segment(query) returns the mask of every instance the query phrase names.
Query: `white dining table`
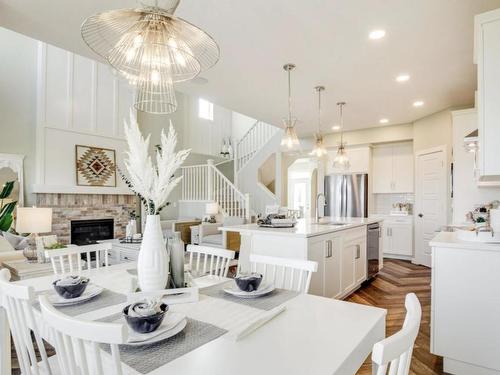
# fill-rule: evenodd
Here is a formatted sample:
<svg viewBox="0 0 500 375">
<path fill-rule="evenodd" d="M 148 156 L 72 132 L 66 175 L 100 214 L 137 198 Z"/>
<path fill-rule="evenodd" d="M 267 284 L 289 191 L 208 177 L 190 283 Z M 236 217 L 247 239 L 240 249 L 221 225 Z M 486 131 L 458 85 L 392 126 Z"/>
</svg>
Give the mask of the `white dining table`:
<svg viewBox="0 0 500 375">
<path fill-rule="evenodd" d="M 283 303 L 286 310 L 241 340 L 229 339 L 230 335 L 225 334 L 147 373 L 149 375 L 169 374 L 188 375 L 232 375 L 236 373 L 241 375 L 272 374 L 303 375 L 309 374 L 320 375 L 344 375 L 355 374 L 370 353 L 374 344 L 385 337 L 385 324 L 386 310 L 368 306 L 305 294 L 299 294 Z M 203 295 L 203 288 L 230 280 L 209 275 L 194 280 L 200 289 L 200 298 L 198 302 L 170 307 L 181 311 L 185 310 L 211 322 L 226 321 L 227 330 L 238 329 L 238 322 L 241 316 L 256 310 L 234 303 Z M 126 271 L 137 268 L 135 262 L 129 262 L 84 272 L 94 283 L 115 292 L 126 294 L 130 291 L 130 274 Z M 0 307 L 0 328 L 2 328 L 2 374 L 10 374 L 10 343 L 5 315 Z M 120 312 L 127 303 L 123 303 L 84 313 L 76 317 L 85 320 L 96 320 Z M 32 285 L 37 292 L 50 289 L 55 276 L 46 276 L 15 282 L 24 285 Z M 214 316 L 213 306 L 220 305 L 224 307 L 226 317 Z M 125 374 L 142 374 L 131 368 L 125 365 Z M 234 324 L 230 322 L 233 310 L 235 313 Z"/>
</svg>

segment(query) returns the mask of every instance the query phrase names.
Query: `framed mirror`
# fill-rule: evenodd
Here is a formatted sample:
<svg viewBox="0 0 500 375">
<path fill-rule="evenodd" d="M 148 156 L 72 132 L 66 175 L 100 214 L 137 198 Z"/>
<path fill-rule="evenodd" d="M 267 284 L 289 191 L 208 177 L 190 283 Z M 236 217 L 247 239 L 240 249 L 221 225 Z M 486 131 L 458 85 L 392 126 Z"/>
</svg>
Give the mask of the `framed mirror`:
<svg viewBox="0 0 500 375">
<path fill-rule="evenodd" d="M 8 199 L 13 201 L 17 201 L 19 206 L 23 206 L 24 201 L 23 176 L 23 165 L 24 155 L 14 154 L 10 154 L 0 153 L 0 189 L 7 181 L 15 181 L 14 188 L 11 194 Z M 3 202 L 4 204 L 9 202 Z"/>
</svg>

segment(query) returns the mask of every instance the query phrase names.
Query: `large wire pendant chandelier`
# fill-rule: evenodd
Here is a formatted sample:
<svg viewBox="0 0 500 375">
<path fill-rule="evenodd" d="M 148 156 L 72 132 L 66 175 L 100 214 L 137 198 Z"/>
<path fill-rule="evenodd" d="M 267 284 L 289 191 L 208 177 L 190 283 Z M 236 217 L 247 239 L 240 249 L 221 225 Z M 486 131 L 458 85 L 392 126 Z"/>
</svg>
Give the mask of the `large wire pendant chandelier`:
<svg viewBox="0 0 500 375">
<path fill-rule="evenodd" d="M 281 143 L 282 146 L 286 146 L 288 149 L 292 149 L 300 144 L 298 137 L 295 130 L 295 125 L 297 121 L 295 118 L 292 118 L 291 108 L 292 104 L 291 93 L 291 77 L 290 72 L 295 68 L 295 64 L 288 63 L 283 66 L 283 68 L 288 74 L 288 118 L 283 120 L 284 124 L 284 134 Z"/>
<path fill-rule="evenodd" d="M 310 155 L 316 156 L 316 157 L 320 158 L 327 154 L 327 151 L 324 145 L 323 135 L 321 133 L 321 92 L 325 90 L 325 86 L 318 86 L 314 88 L 318 94 L 318 131 L 315 137 L 315 145 Z"/>
<path fill-rule="evenodd" d="M 333 161 L 333 165 L 334 169 L 338 169 L 346 171 L 350 168 L 350 163 L 345 148 L 346 144 L 343 140 L 344 123 L 343 118 L 343 107 L 347 104 L 344 102 L 338 102 L 337 105 L 339 108 L 341 133 L 340 134 L 340 143 L 337 150 L 337 153 Z"/>
<path fill-rule="evenodd" d="M 82 37 L 89 47 L 103 58 L 132 84 L 138 86 L 134 105 L 137 110 L 153 113 L 173 113 L 177 106 L 174 88 L 174 83 L 193 79 L 203 71 L 215 65 L 220 57 L 218 44 L 204 31 L 173 14 L 181 0 L 167 0 L 161 8 L 155 0 L 152 5 L 142 2 L 140 8 L 111 10 L 93 15 L 86 19 L 81 26 Z"/>
</svg>

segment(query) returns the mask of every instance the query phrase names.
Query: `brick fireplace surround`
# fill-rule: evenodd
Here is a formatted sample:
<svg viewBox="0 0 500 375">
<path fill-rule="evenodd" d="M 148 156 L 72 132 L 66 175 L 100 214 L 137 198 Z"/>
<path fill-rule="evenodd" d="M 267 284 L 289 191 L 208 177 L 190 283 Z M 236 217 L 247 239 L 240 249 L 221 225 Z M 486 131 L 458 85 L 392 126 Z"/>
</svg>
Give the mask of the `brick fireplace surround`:
<svg viewBox="0 0 500 375">
<path fill-rule="evenodd" d="M 61 243 L 70 243 L 71 220 L 81 220 L 104 219 L 109 218 L 114 219 L 114 235 L 116 239 L 125 235 L 125 228 L 128 222 L 129 212 L 136 209 L 136 197 L 132 195 L 112 195 L 90 194 L 65 194 L 43 193 L 37 193 L 36 198 L 37 206 L 42 207 L 51 207 L 53 210 L 53 215 L 52 234 L 56 234 Z"/>
</svg>

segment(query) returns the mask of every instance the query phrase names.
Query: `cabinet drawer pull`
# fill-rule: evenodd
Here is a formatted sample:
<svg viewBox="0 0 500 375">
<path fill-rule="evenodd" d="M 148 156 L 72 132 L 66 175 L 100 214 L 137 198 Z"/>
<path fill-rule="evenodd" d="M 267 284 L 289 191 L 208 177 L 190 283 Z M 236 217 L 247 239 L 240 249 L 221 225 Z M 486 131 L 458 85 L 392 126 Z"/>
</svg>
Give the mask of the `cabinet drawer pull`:
<svg viewBox="0 0 500 375">
<path fill-rule="evenodd" d="M 354 259 L 359 259 L 361 254 L 360 253 L 361 248 L 360 245 L 356 245 L 356 258 Z"/>
</svg>

